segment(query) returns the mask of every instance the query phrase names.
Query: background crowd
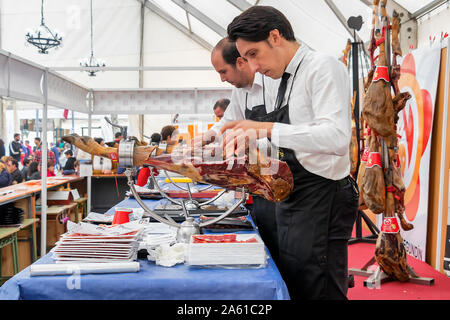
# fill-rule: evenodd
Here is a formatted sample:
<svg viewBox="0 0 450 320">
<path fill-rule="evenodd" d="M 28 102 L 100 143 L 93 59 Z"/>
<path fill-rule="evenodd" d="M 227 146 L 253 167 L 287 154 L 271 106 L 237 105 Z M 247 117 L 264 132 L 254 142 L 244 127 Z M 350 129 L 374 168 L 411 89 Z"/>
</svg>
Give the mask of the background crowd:
<svg viewBox="0 0 450 320">
<path fill-rule="evenodd" d="M 35 137 L 33 148 L 28 140 L 22 141 L 20 134 L 16 133 L 13 140 L 8 147 L 9 155 L 6 155 L 5 143 L 0 138 L 0 188 L 30 180 L 39 180 L 42 176 L 41 172 L 42 156 L 42 143 L 39 137 Z M 73 153 L 72 146 L 59 139 L 56 143 L 51 142 L 47 150 L 47 177 L 59 175 L 59 174 L 66 175 L 74 174 L 77 169 L 78 163 Z"/>
</svg>

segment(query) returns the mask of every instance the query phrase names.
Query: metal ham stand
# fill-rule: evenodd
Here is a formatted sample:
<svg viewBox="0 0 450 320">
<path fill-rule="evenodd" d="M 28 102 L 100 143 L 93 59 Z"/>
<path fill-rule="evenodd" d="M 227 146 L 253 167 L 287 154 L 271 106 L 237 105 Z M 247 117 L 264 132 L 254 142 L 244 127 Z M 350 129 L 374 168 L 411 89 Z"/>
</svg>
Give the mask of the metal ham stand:
<svg viewBox="0 0 450 320">
<path fill-rule="evenodd" d="M 360 269 L 354 268 L 349 268 L 349 274 L 358 276 L 369 277 L 364 282 L 364 286 L 371 288 L 379 288 L 382 283 L 393 281 L 394 279 L 385 274 L 379 265 L 378 265 L 374 271 L 367 269 L 376 262 L 375 255 Z M 409 281 L 416 284 L 425 285 L 434 285 L 434 278 L 423 277 L 419 277 L 412 267 L 408 264 L 405 265 L 409 274 Z M 389 22 L 387 18 L 383 18 L 383 26 L 387 32 L 385 32 L 386 54 L 387 64 L 390 70 L 391 64 L 390 60 L 391 54 L 390 39 Z M 384 140 L 381 142 L 382 152 L 382 158 L 383 168 L 387 168 L 390 166 L 387 146 Z"/>
<path fill-rule="evenodd" d="M 152 179 L 161 195 L 173 203 L 181 206 L 184 214 L 185 221 L 180 224 L 176 222 L 166 213 L 162 217 L 148 208 L 139 195 L 134 186 L 134 178 L 137 174 L 137 170 L 133 164 L 134 141 L 126 140 L 122 140 L 119 146 L 118 154 L 120 166 L 126 168 L 125 174 L 127 178 L 127 182 L 134 197 L 143 210 L 154 219 L 159 222 L 178 228 L 177 235 L 177 242 L 189 243 L 191 235 L 200 234 L 200 228 L 206 227 L 224 219 L 239 207 L 247 199 L 247 194 L 243 187 L 241 191 L 241 198 L 230 208 L 225 212 L 219 216 L 205 222 L 199 223 L 194 220 L 194 217 L 190 216 L 189 210 L 193 210 L 211 203 L 224 194 L 226 190 L 222 191 L 214 198 L 202 203 L 193 200 L 190 188 L 188 183 L 189 200 L 183 200 L 177 201 L 168 196 L 160 187 L 153 174 L 153 170 L 150 170 Z M 168 179 L 179 188 L 182 188 L 175 184 L 171 178 Z M 212 186 L 209 186 L 201 190 L 206 190 Z"/>
<path fill-rule="evenodd" d="M 359 94 L 360 96 L 359 85 L 359 69 L 360 49 L 364 54 L 364 47 L 363 43 L 358 41 L 356 37 L 356 31 L 360 30 L 362 26 L 362 17 L 350 17 L 347 23 L 348 23 L 349 28 L 353 29 L 354 33 L 354 39 L 352 43 L 352 49 L 350 52 L 352 63 L 352 67 L 353 91 L 356 95 L 355 100 L 354 111 L 353 109 L 356 131 L 356 137 L 358 144 L 358 158 L 355 176 L 355 180 L 357 178 L 361 159 L 360 115 Z M 356 237 L 350 239 L 348 244 L 362 243 L 360 242 L 371 243 L 375 243 L 379 232 L 378 228 L 362 210 L 358 210 L 356 219 L 355 221 Z M 362 221 L 364 221 L 372 234 L 367 236 L 362 237 Z M 364 72 L 362 72 L 362 77 L 364 80 Z M 363 67 L 361 60 L 361 68 Z M 350 69 L 350 62 L 349 67 Z"/>
</svg>

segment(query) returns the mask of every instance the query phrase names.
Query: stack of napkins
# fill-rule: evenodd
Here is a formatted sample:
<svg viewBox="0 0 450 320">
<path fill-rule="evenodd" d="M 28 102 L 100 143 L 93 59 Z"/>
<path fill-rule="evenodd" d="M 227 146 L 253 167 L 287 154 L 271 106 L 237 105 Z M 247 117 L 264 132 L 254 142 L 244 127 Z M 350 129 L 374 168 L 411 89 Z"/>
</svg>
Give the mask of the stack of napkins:
<svg viewBox="0 0 450 320">
<path fill-rule="evenodd" d="M 147 249 L 148 251 L 153 249 L 160 245 L 166 244 L 171 245 L 176 243 L 176 237 L 178 228 L 173 227 L 163 223 L 157 222 L 148 222 L 143 225 L 145 225 L 144 234 L 140 243 L 140 249 Z"/>
<path fill-rule="evenodd" d="M 236 265 L 245 266 L 265 265 L 267 258 L 264 244 L 261 238 L 256 234 L 228 234 L 216 235 L 206 234 L 204 235 L 193 235 L 187 250 L 187 254 L 186 263 L 193 266 L 207 265 L 228 266 Z"/>
<path fill-rule="evenodd" d="M 68 232 L 62 235 L 60 239 L 52 250 L 53 256 L 57 263 L 84 262 L 114 262 L 133 261 L 137 259 L 138 242 L 141 238 L 144 230 L 144 225 L 137 221 L 111 226 L 99 226 L 81 222 L 77 224 L 67 220 L 67 226 Z"/>
</svg>

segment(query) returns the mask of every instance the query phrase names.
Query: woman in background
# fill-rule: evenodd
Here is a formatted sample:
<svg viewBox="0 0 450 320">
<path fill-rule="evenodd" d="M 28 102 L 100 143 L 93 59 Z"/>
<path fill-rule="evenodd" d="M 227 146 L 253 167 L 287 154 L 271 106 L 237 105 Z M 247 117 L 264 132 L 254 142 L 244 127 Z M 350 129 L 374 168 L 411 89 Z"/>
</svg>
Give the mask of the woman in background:
<svg viewBox="0 0 450 320">
<path fill-rule="evenodd" d="M 56 176 L 55 171 L 54 173 L 55 167 L 56 166 L 53 166 L 51 162 L 49 162 L 47 168 L 47 177 L 51 177 Z"/>
<path fill-rule="evenodd" d="M 34 161 L 30 163 L 26 180 L 39 180 L 41 179 L 40 164 L 39 162 Z"/>
<path fill-rule="evenodd" d="M 11 175 L 6 168 L 6 165 L 2 162 L 0 162 L 0 188 L 6 187 L 12 184 L 13 180 Z"/>
</svg>

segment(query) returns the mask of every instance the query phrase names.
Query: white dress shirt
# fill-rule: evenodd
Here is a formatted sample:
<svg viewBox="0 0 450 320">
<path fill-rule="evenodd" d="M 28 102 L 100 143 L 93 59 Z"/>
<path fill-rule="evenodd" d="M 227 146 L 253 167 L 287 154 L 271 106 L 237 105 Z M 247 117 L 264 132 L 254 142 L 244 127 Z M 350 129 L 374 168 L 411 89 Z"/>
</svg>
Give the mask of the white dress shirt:
<svg viewBox="0 0 450 320">
<path fill-rule="evenodd" d="M 246 88 L 233 88 L 230 103 L 224 113 L 224 115 L 220 121 L 215 123 L 211 129 L 219 133 L 221 129 L 227 122 L 239 120 L 245 120 L 246 100 L 247 102 L 247 107 L 250 111 L 254 107 L 264 104 L 263 89 L 263 82 L 264 80 L 266 106 L 273 106 L 276 96 L 274 96 L 268 92 L 266 82 L 272 82 L 271 88 L 279 84 L 280 80 L 274 80 L 264 76 L 259 73 L 255 73 L 253 84 Z"/>
<path fill-rule="evenodd" d="M 351 138 L 351 110 L 350 97 L 351 93 L 350 80 L 345 66 L 335 58 L 330 56 L 309 50 L 306 46 L 301 45 L 284 72 L 292 74 L 287 83 L 287 88 L 282 107 L 286 105 L 289 94 L 292 88 L 289 104 L 289 112 L 290 124 L 275 123 L 272 130 L 272 143 L 278 146 L 294 150 L 297 158 L 302 166 L 307 170 L 322 177 L 334 180 L 339 180 L 349 175 L 350 169 L 349 146 Z M 265 81 L 267 91 L 276 97 L 279 86 L 276 81 Z M 267 112 L 271 112 L 274 108 L 274 104 L 267 104 Z M 294 74 L 300 62 L 301 62 L 294 81 Z"/>
</svg>

